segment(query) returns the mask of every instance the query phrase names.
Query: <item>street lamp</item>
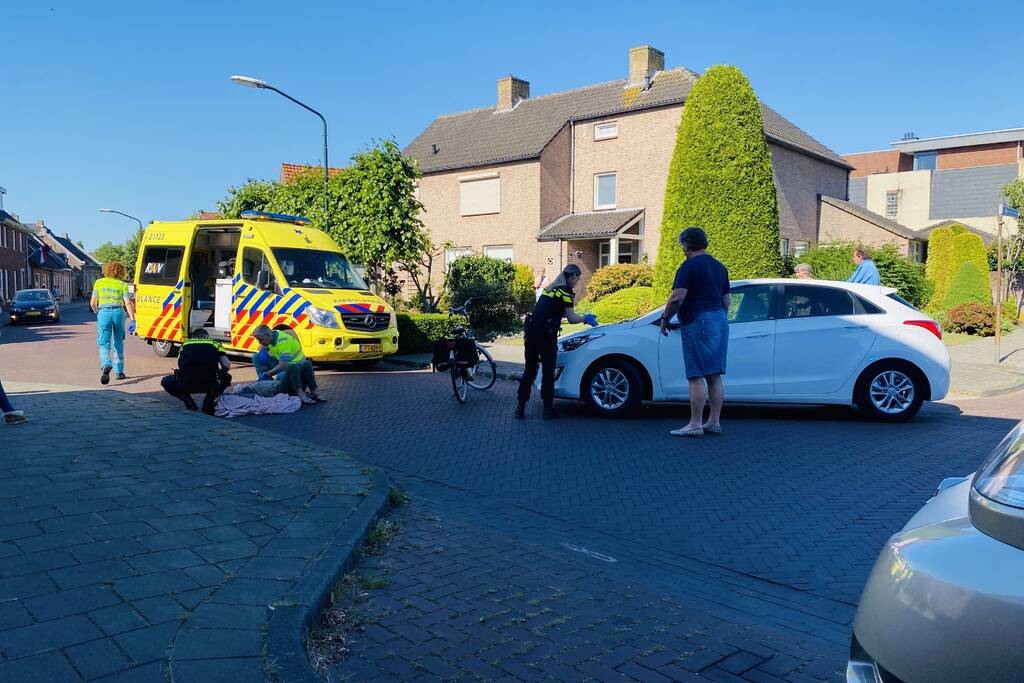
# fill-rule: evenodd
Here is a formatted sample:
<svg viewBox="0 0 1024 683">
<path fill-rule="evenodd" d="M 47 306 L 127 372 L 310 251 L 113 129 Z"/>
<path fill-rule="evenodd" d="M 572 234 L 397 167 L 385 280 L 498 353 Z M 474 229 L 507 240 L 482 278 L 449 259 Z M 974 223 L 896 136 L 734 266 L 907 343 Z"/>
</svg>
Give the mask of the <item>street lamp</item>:
<svg viewBox="0 0 1024 683">
<path fill-rule="evenodd" d="M 144 229 L 143 222 L 139 219 L 123 212 L 107 208 L 100 208 L 99 211 L 106 213 L 112 213 L 120 215 L 136 221 L 139 225 L 139 229 Z"/>
<path fill-rule="evenodd" d="M 324 187 L 324 226 L 327 227 L 329 208 L 328 190 L 329 186 L 328 159 L 328 128 L 326 119 L 320 112 L 263 81 L 255 78 L 238 75 L 230 76 L 231 81 L 242 86 L 268 90 L 275 92 L 319 117 L 323 125 L 323 165 Z"/>
</svg>

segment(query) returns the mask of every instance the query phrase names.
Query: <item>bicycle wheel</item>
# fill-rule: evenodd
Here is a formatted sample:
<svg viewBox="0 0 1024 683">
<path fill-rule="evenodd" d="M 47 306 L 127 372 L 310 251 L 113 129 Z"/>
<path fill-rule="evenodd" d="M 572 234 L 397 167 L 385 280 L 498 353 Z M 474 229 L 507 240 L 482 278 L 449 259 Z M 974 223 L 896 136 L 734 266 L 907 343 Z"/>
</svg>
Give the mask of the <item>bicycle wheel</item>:
<svg viewBox="0 0 1024 683">
<path fill-rule="evenodd" d="M 477 365 L 469 371 L 470 375 L 468 382 L 469 386 L 477 390 L 484 391 L 490 388 L 495 384 L 497 375 L 497 369 L 492 357 L 486 349 L 480 345 L 476 344 L 478 359 Z"/>
<path fill-rule="evenodd" d="M 451 364 L 450 371 L 453 389 L 456 399 L 461 403 L 465 403 L 468 393 L 468 383 L 465 374 L 465 369 L 457 366 L 455 361 L 454 352 L 450 360 Z"/>
</svg>

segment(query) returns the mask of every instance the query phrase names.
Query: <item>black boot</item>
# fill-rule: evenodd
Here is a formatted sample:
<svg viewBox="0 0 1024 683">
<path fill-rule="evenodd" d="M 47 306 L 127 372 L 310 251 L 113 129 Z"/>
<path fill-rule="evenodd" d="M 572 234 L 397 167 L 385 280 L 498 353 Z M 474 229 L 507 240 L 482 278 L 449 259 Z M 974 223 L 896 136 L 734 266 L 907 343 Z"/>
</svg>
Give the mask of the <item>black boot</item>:
<svg viewBox="0 0 1024 683">
<path fill-rule="evenodd" d="M 187 410 L 192 411 L 198 411 L 198 406 L 194 400 L 190 395 L 187 395 L 182 399 Z"/>
<path fill-rule="evenodd" d="M 526 402 L 517 402 L 514 415 L 516 419 L 521 419 L 525 418 Z"/>
<path fill-rule="evenodd" d="M 546 420 L 557 419 L 559 416 L 555 410 L 552 404 L 546 403 L 543 408 L 542 419 Z"/>
</svg>

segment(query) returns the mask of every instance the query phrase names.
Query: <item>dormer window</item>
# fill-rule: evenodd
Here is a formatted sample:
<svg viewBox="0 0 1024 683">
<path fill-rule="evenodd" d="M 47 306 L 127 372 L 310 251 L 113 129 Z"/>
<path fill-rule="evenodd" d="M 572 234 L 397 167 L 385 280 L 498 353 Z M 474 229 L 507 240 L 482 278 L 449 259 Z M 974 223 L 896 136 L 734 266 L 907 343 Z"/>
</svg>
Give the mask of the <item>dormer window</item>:
<svg viewBox="0 0 1024 683">
<path fill-rule="evenodd" d="M 617 137 L 617 122 L 613 121 L 611 122 L 601 123 L 594 125 L 594 137 L 595 141 L 613 139 Z"/>
</svg>

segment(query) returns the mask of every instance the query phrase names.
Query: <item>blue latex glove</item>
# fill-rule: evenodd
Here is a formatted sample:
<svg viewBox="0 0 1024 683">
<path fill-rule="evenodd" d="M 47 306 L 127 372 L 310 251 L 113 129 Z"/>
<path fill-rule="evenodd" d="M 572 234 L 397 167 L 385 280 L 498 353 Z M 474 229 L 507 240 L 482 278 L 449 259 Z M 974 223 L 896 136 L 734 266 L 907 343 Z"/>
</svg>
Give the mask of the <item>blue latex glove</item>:
<svg viewBox="0 0 1024 683">
<path fill-rule="evenodd" d="M 591 313 L 588 313 L 583 316 L 584 322 L 588 325 L 592 327 L 598 326 L 598 320 L 595 314 Z"/>
<path fill-rule="evenodd" d="M 129 334 L 134 334 L 136 329 L 136 322 L 135 320 L 131 320 L 127 328 L 128 335 Z"/>
</svg>

